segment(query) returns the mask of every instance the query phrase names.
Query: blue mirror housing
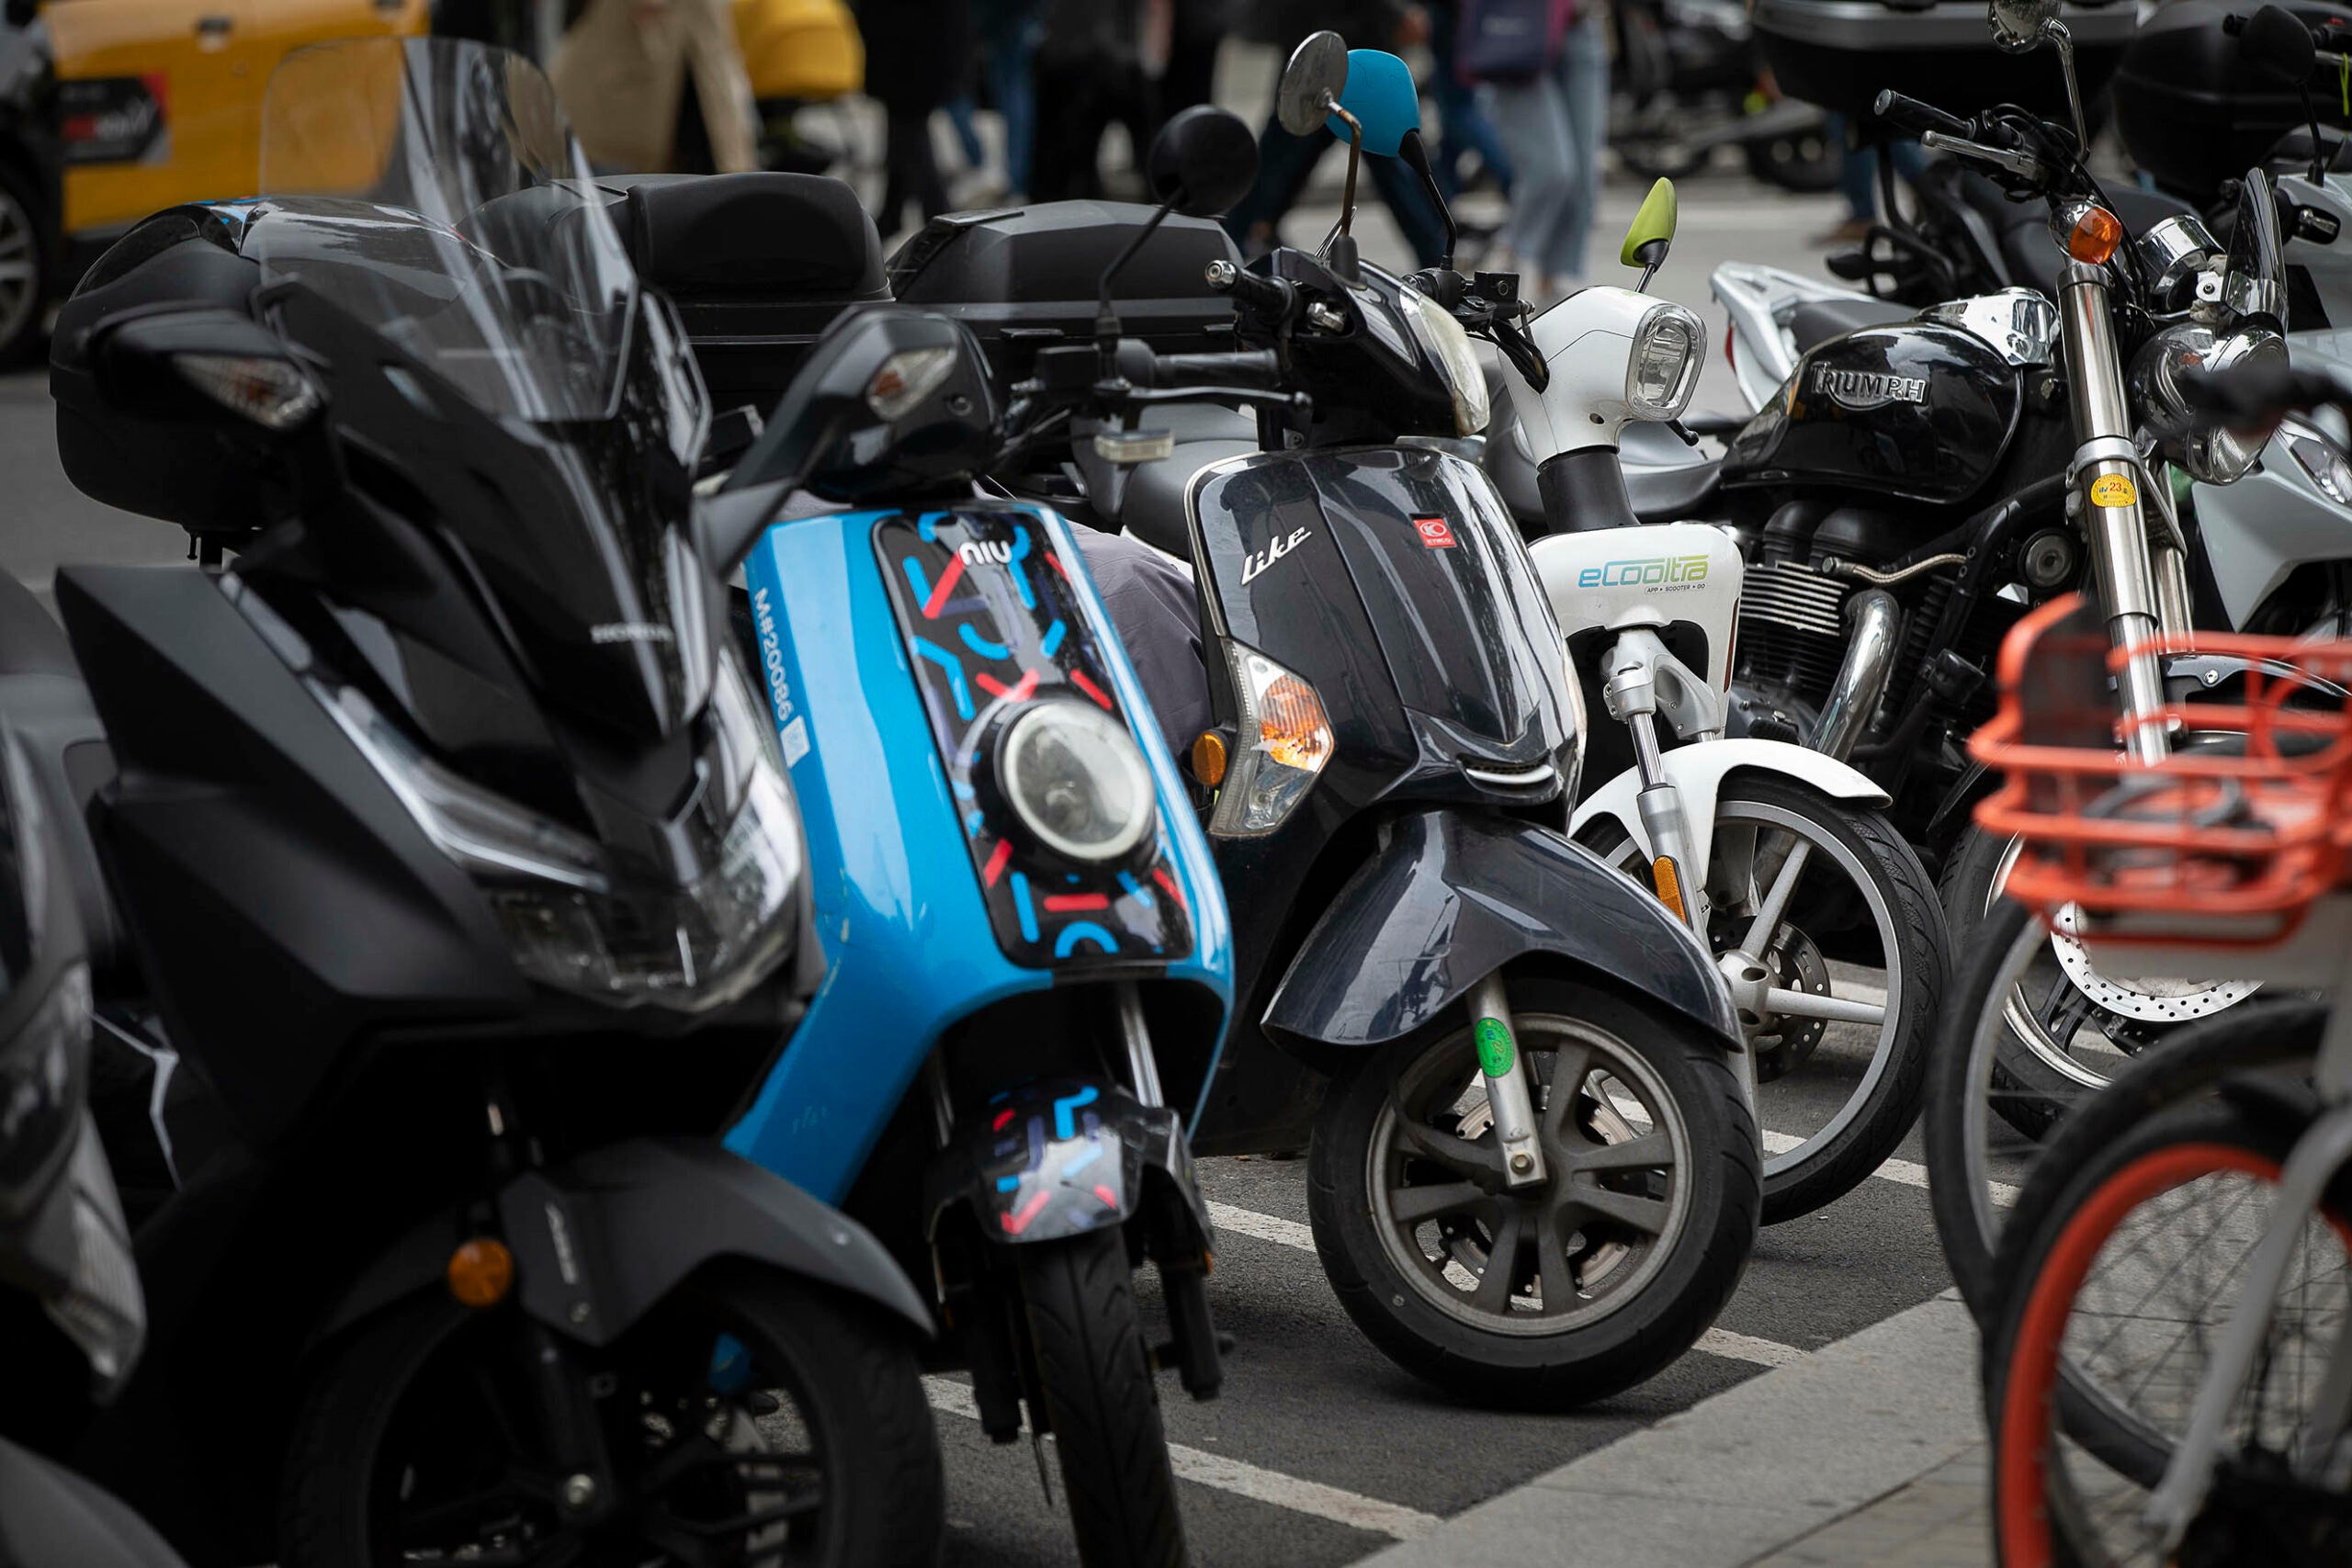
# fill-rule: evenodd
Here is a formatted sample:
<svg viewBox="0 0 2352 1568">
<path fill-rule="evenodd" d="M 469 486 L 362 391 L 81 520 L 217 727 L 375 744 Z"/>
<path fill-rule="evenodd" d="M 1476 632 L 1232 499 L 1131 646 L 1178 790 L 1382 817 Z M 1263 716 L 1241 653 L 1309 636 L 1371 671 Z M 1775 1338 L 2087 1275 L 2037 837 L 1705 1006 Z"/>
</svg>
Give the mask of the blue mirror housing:
<svg viewBox="0 0 2352 1568">
<path fill-rule="evenodd" d="M 1362 125 L 1363 152 L 1387 157 L 1398 157 L 1405 134 L 1420 129 L 1419 96 L 1409 69 L 1400 57 L 1384 51 L 1360 49 L 1350 51 L 1345 86 L 1339 102 Z M 1351 140 L 1347 124 L 1335 114 L 1326 121 L 1328 127 L 1342 142 Z"/>
</svg>

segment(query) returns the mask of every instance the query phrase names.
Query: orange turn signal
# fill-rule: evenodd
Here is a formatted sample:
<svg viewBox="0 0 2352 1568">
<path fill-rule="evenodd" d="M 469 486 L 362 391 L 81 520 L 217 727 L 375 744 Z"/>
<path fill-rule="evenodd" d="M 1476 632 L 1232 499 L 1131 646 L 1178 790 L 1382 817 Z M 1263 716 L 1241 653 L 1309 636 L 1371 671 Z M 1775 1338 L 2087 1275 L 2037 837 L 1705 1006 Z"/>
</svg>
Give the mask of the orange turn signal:
<svg viewBox="0 0 2352 1568">
<path fill-rule="evenodd" d="M 1679 885 L 1678 869 L 1668 857 L 1657 856 L 1653 863 L 1654 886 L 1660 899 L 1679 919 L 1687 924 L 1689 918 Z"/>
<path fill-rule="evenodd" d="M 452 1255 L 447 1267 L 447 1279 L 452 1295 L 464 1305 L 478 1309 L 494 1306 L 510 1292 L 515 1276 L 513 1255 L 503 1243 L 493 1237 L 475 1237 L 461 1244 Z"/>
<path fill-rule="evenodd" d="M 2116 215 L 2094 204 L 2084 209 L 2068 236 L 2066 246 L 2069 255 L 2077 261 L 2091 265 L 2104 264 L 2115 252 L 2123 238 L 2123 227 Z"/>
<path fill-rule="evenodd" d="M 1221 735 L 1212 729 L 1198 734 L 1191 748 L 1190 758 L 1193 776 L 1204 785 L 1214 788 L 1221 784 L 1227 771 L 1227 758 L 1226 744 Z"/>
<path fill-rule="evenodd" d="M 1259 701 L 1261 742 L 1265 753 L 1279 764 L 1308 772 L 1319 771 L 1333 751 L 1334 739 L 1325 710 L 1312 686 L 1295 675 L 1284 673 L 1268 685 Z"/>
</svg>

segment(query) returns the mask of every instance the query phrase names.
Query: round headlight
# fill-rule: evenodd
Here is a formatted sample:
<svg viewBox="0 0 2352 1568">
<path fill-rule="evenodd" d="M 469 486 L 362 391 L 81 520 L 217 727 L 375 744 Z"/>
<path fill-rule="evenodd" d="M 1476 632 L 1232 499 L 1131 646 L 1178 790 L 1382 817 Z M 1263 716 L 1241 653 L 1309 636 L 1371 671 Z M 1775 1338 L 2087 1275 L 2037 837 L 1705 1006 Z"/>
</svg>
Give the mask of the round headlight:
<svg viewBox="0 0 2352 1568">
<path fill-rule="evenodd" d="M 1659 301 L 1645 314 L 1635 333 L 1626 374 L 1625 399 L 1629 415 L 1644 420 L 1663 421 L 1679 418 L 1690 401 L 1704 358 L 1704 336 L 1696 315 L 1679 305 Z"/>
<path fill-rule="evenodd" d="M 2189 372 L 2211 374 L 2246 365 L 2286 363 L 2289 354 L 2283 338 L 2267 328 L 2251 328 L 2222 337 L 2202 325 L 2182 323 L 2166 328 L 2151 338 L 2134 364 L 2129 386 L 2139 420 L 2162 434 L 2163 452 L 2201 483 L 2228 484 L 2245 476 L 2259 455 L 2263 443 L 2247 439 L 2191 411 L 2181 383 Z"/>
<path fill-rule="evenodd" d="M 1466 332 L 1443 308 L 1408 285 L 1401 288 L 1399 303 L 1402 313 L 1418 344 L 1445 378 L 1453 405 L 1457 435 L 1466 437 L 1484 431 L 1490 420 L 1490 399 L 1486 380 Z"/>
<path fill-rule="evenodd" d="M 1008 727 L 998 752 L 999 790 L 1023 827 L 1052 851 L 1072 860 L 1096 863 L 1121 861 L 1133 854 L 1151 829 L 1157 799 L 1149 769 L 1134 738 L 1121 723 L 1093 705 L 1075 701 L 1047 701 L 1030 707 Z"/>
</svg>

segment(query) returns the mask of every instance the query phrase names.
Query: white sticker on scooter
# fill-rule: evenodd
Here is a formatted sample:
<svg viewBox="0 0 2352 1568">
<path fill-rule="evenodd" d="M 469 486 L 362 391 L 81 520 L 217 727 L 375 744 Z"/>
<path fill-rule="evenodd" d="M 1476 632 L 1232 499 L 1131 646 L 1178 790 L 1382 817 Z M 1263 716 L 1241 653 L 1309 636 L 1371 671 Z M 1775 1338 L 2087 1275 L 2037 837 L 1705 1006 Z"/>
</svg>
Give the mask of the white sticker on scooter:
<svg viewBox="0 0 2352 1568">
<path fill-rule="evenodd" d="M 1287 555 L 1310 536 L 1312 530 L 1302 528 L 1294 532 L 1285 539 L 1275 539 L 1264 549 L 1245 556 L 1240 580 L 1245 586 L 1280 559 Z"/>
</svg>

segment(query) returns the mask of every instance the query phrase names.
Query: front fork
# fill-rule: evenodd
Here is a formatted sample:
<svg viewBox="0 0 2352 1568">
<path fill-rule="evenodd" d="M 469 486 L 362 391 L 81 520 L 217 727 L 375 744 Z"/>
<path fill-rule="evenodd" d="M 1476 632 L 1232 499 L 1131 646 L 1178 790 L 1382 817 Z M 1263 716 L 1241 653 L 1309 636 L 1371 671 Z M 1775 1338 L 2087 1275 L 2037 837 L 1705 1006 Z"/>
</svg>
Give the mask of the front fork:
<svg viewBox="0 0 2352 1568">
<path fill-rule="evenodd" d="M 2130 750 L 2143 763 L 2159 762 L 2169 753 L 2169 737 L 2158 716 L 2165 705 L 2158 640 L 2189 630 L 2189 603 L 2185 550 L 2168 509 L 2161 512 L 2165 531 L 2161 542 L 2153 541 L 2140 487 L 2161 482 L 2135 444 L 2120 351 L 2114 338 L 2107 276 L 2102 267 L 2070 261 L 2061 292 L 2062 327 L 2078 446 L 2070 468 L 2070 507 L 2082 521 L 2112 646 L 2123 655 L 2120 695 Z"/>
</svg>

